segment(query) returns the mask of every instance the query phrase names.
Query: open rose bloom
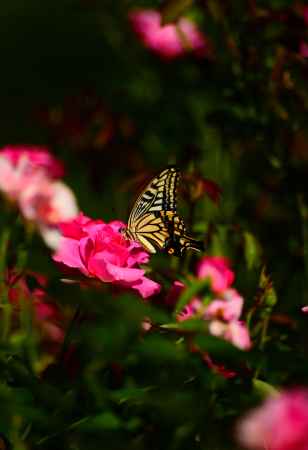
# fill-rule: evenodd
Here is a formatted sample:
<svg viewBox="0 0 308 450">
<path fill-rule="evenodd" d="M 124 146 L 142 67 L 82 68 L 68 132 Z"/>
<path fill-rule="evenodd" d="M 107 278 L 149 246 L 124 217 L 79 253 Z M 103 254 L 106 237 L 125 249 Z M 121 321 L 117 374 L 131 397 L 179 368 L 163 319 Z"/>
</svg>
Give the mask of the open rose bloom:
<svg viewBox="0 0 308 450">
<path fill-rule="evenodd" d="M 208 327 L 210 334 L 224 339 L 230 342 L 235 346 L 243 350 L 247 350 L 251 347 L 251 343 L 249 333 L 245 323 L 240 320 L 244 301 L 236 289 L 231 287 L 234 280 L 234 274 L 230 267 L 227 259 L 219 257 L 205 257 L 200 262 L 197 269 L 197 275 L 199 279 L 207 278 L 209 282 L 212 300 L 204 304 L 201 298 L 193 298 L 178 315 L 177 320 L 180 322 L 192 318 L 201 318 L 208 322 Z M 180 293 L 185 287 L 183 283 L 175 282 L 168 297 L 170 303 L 174 300 L 179 297 Z"/>
<path fill-rule="evenodd" d="M 74 217 L 78 214 L 78 208 L 75 197 L 70 188 L 58 179 L 63 176 L 64 171 L 62 164 L 57 161 L 45 147 L 21 146 L 6 146 L 0 152 L 0 189 L 9 200 L 16 203 L 25 218 L 35 224 L 41 233 L 44 240 L 51 248 L 57 248 L 60 236 L 58 228 L 59 223 L 70 219 Z"/>
<path fill-rule="evenodd" d="M 119 230 L 124 227 L 124 223 L 117 221 L 106 223 L 101 220 L 93 220 L 81 214 L 77 218 L 61 226 L 62 234 L 59 247 L 53 258 L 56 261 L 63 264 L 69 268 L 76 269 L 84 276 L 99 280 L 105 283 L 111 283 L 121 287 L 136 290 L 144 299 L 160 291 L 160 285 L 145 276 L 145 270 L 140 268 L 139 265 L 149 262 L 149 256 L 140 245 L 134 242 L 126 240 Z"/>
<path fill-rule="evenodd" d="M 246 448 L 252 450 L 308 450 L 308 389 L 294 389 L 282 393 L 274 397 L 268 398 L 262 405 L 248 413 L 239 423 L 236 429 L 236 436 L 239 442 Z"/>
<path fill-rule="evenodd" d="M 138 10 L 130 13 L 129 18 L 132 25 L 133 29 L 145 46 L 165 60 L 172 60 L 191 52 L 200 57 L 206 56 L 207 51 L 207 44 L 205 38 L 194 23 L 188 19 L 182 18 L 175 24 L 171 24 L 161 25 L 161 15 L 158 11 L 152 10 Z"/>
</svg>

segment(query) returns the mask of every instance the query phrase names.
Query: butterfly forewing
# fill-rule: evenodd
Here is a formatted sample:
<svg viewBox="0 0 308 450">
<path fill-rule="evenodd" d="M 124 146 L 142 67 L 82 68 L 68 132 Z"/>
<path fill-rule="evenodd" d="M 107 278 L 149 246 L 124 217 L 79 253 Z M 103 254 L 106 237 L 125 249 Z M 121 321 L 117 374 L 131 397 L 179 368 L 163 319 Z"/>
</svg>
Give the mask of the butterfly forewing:
<svg viewBox="0 0 308 450">
<path fill-rule="evenodd" d="M 173 167 L 170 167 L 162 172 L 149 183 L 140 195 L 135 203 L 129 218 L 129 225 L 137 222 L 140 217 L 149 212 L 158 212 L 164 210 L 176 211 L 176 193 L 177 183 L 179 176 L 179 170 Z"/>
</svg>

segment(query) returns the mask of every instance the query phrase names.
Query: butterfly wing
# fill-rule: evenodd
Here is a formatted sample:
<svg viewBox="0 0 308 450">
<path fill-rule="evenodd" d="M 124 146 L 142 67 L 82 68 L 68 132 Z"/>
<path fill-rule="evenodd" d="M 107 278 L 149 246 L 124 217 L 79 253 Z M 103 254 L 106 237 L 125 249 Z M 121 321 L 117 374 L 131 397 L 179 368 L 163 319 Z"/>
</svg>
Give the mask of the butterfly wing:
<svg viewBox="0 0 308 450">
<path fill-rule="evenodd" d="M 128 227 L 132 228 L 139 218 L 150 212 L 155 213 L 164 210 L 176 211 L 176 195 L 177 185 L 179 177 L 179 173 L 178 169 L 172 166 L 164 170 L 149 183 L 141 193 L 137 199 L 132 209 L 128 222 Z"/>
<path fill-rule="evenodd" d="M 132 230 L 128 229 L 132 235 L 133 239 L 138 241 L 142 244 L 145 249 L 151 253 L 156 253 L 156 248 L 163 250 L 166 240 L 168 240 L 169 236 L 168 228 L 166 226 L 159 213 L 157 214 L 159 215 L 149 212 L 140 217 L 134 224 L 134 228 Z"/>
<path fill-rule="evenodd" d="M 145 249 L 151 253 L 155 253 L 157 248 L 171 254 L 181 256 L 184 250 L 191 248 L 197 250 L 201 250 L 201 243 L 185 235 L 186 229 L 183 221 L 176 212 L 177 202 L 176 194 L 179 177 L 179 172 L 177 168 L 173 167 L 169 167 L 163 171 L 149 183 L 139 196 L 130 214 L 126 234 L 128 238 L 138 241 L 143 245 Z"/>
<path fill-rule="evenodd" d="M 204 249 L 203 242 L 194 239 L 186 235 L 186 228 L 183 219 L 175 212 L 166 211 L 161 214 L 164 216 L 164 222 L 168 230 L 168 238 L 165 242 L 163 250 L 169 254 L 177 256 L 182 256 L 183 252 L 188 249 L 192 249 L 198 251 L 203 251 Z"/>
</svg>

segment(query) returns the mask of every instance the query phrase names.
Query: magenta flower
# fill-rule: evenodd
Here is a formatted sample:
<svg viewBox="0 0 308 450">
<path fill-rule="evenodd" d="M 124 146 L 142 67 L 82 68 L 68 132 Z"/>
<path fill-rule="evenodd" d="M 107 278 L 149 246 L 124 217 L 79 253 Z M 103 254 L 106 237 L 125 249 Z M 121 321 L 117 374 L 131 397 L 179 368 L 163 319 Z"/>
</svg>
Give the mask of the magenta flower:
<svg viewBox="0 0 308 450">
<path fill-rule="evenodd" d="M 204 257 L 200 262 L 198 266 L 198 278 L 209 278 L 210 284 L 210 293 L 207 297 L 204 303 L 200 297 L 194 297 L 183 309 L 177 316 L 177 321 L 180 322 L 193 318 L 200 318 L 208 322 L 208 327 L 209 333 L 230 342 L 235 346 L 243 350 L 247 350 L 251 348 L 251 342 L 248 329 L 245 323 L 240 321 L 244 300 L 239 294 L 236 289 L 230 287 L 234 279 L 234 272 L 229 268 L 229 263 L 225 258 L 217 257 Z M 173 306 L 177 301 L 185 287 L 183 283 L 179 281 L 175 281 L 170 290 L 167 296 L 166 303 Z"/>
<path fill-rule="evenodd" d="M 218 293 L 225 290 L 230 287 L 234 280 L 234 274 L 230 268 L 229 263 L 227 259 L 222 257 L 217 257 L 204 257 L 199 263 L 197 269 L 197 274 L 198 278 L 209 278 L 211 283 L 211 287 L 213 291 Z"/>
<path fill-rule="evenodd" d="M 54 256 L 53 259 L 71 268 L 78 269 L 84 276 L 98 279 L 103 282 L 111 283 L 136 290 L 145 298 L 157 293 L 160 289 L 160 285 L 144 276 L 145 270 L 138 267 L 139 264 L 143 264 L 148 262 L 149 256 L 138 243 L 125 240 L 119 230 L 125 225 L 119 221 L 113 221 L 107 224 L 100 220 L 93 220 L 81 214 L 77 218 L 61 227 L 62 231 L 62 236 L 59 247 Z"/>
<path fill-rule="evenodd" d="M 22 145 L 9 145 L 0 150 L 0 155 L 10 162 L 13 167 L 17 170 L 22 167 L 24 173 L 31 174 L 39 169 L 43 170 L 50 178 L 61 178 L 64 174 L 64 167 L 50 152 L 46 147 Z"/>
<path fill-rule="evenodd" d="M 308 450 L 308 389 L 294 389 L 289 391 L 284 392 L 277 396 L 269 398 L 260 406 L 246 415 L 240 422 L 236 430 L 237 437 L 241 444 L 248 449 L 255 450 Z"/>
<path fill-rule="evenodd" d="M 152 10 L 138 10 L 130 13 L 129 18 L 132 25 L 133 29 L 145 46 L 164 59 L 169 60 L 175 59 L 191 51 L 197 56 L 204 57 L 207 52 L 207 44 L 205 38 L 193 22 L 186 18 L 182 18 L 175 24 L 161 25 L 161 15 L 158 11 Z"/>
</svg>

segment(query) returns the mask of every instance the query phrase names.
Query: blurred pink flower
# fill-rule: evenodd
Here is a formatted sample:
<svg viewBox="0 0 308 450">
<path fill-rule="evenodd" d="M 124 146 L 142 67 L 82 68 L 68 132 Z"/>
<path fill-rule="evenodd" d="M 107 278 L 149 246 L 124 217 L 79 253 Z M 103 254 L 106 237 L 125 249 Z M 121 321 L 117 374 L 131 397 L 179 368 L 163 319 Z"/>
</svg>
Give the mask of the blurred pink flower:
<svg viewBox="0 0 308 450">
<path fill-rule="evenodd" d="M 277 396 L 268 398 L 262 405 L 248 413 L 239 423 L 236 432 L 239 442 L 248 449 L 255 450 L 308 450 L 308 390 L 302 388 L 284 392 Z"/>
<path fill-rule="evenodd" d="M 46 174 L 51 178 L 61 178 L 64 174 L 64 168 L 62 164 L 49 152 L 48 148 L 40 146 L 22 145 L 8 145 L 0 150 L 0 155 L 5 158 L 17 169 L 22 166 L 24 172 L 31 175 L 31 174 L 39 169 L 43 169 Z"/>
<path fill-rule="evenodd" d="M 304 58 L 308 58 L 308 45 L 305 41 L 301 41 L 300 44 L 299 52 L 302 57 Z"/>
<path fill-rule="evenodd" d="M 194 298 L 190 303 L 185 306 L 181 312 L 177 315 L 177 319 L 179 322 L 187 320 L 192 318 L 198 314 L 198 313 L 203 306 L 201 300 L 197 299 L 199 298 Z"/>
<path fill-rule="evenodd" d="M 215 319 L 213 318 L 221 319 L 228 322 L 239 319 L 241 314 L 244 300 L 235 289 L 230 288 L 222 293 L 222 299 L 215 299 L 206 307 L 205 312 L 205 317 L 208 319 Z"/>
<path fill-rule="evenodd" d="M 70 220 L 77 216 L 78 212 L 78 206 L 73 191 L 67 185 L 60 181 L 56 181 L 50 180 L 44 176 L 36 176 L 32 183 L 27 186 L 21 193 L 18 200 L 19 205 L 22 213 L 26 219 L 35 222 L 39 229 L 43 238 L 48 246 L 54 249 L 58 247 L 61 234 L 58 227 L 59 223 Z"/>
<path fill-rule="evenodd" d="M 301 308 L 302 312 L 307 313 L 308 313 L 308 306 L 305 306 Z"/>
<path fill-rule="evenodd" d="M 207 52 L 207 46 L 206 39 L 193 22 L 186 18 L 182 18 L 175 24 L 161 25 L 161 14 L 157 11 L 149 9 L 150 10 L 140 10 L 134 11 L 129 14 L 130 21 L 134 30 L 146 47 L 150 49 L 166 60 L 171 60 L 181 56 L 191 51 L 197 56 L 204 57 Z"/>
<path fill-rule="evenodd" d="M 303 18 L 306 25 L 308 25 L 308 6 L 306 5 L 307 6 L 303 6 Z"/>
<path fill-rule="evenodd" d="M 208 297 L 204 304 L 201 298 L 195 297 L 187 304 L 177 316 L 177 321 L 180 322 L 196 317 L 201 318 L 209 322 L 209 333 L 228 341 L 240 349 L 247 350 L 251 347 L 251 342 L 248 330 L 245 323 L 239 320 L 242 313 L 244 300 L 240 295 L 236 289 L 230 287 L 234 279 L 234 274 L 229 267 L 229 263 L 225 258 L 217 257 L 204 257 L 200 262 L 198 266 L 198 278 L 208 277 L 211 281 L 210 290 L 210 295 L 211 301 Z M 172 306 L 176 304 L 185 286 L 181 281 L 175 281 L 172 286 L 166 298 L 166 303 Z"/>
<path fill-rule="evenodd" d="M 202 258 L 198 265 L 197 270 L 197 274 L 198 278 L 209 278 L 211 283 L 211 287 L 213 291 L 218 293 L 225 290 L 230 287 L 234 280 L 234 275 L 233 271 L 229 268 L 229 262 L 226 258 L 213 256 L 215 257 L 206 257 Z"/>
<path fill-rule="evenodd" d="M 182 281 L 175 280 L 177 281 L 174 281 L 169 290 L 167 294 L 165 303 L 169 306 L 174 307 L 178 300 L 182 292 L 185 287 L 184 283 L 180 282 Z"/>
<path fill-rule="evenodd" d="M 45 147 L 23 146 L 6 146 L 0 152 L 0 188 L 7 196 L 10 200 L 14 200 L 20 208 L 21 212 L 26 219 L 36 224 L 46 244 L 51 248 L 56 249 L 59 241 L 60 235 L 58 228 L 58 223 L 74 218 L 78 213 L 78 208 L 75 197 L 71 189 L 62 182 L 55 180 L 64 174 L 63 165 L 55 159 L 52 155 Z"/>
<path fill-rule="evenodd" d="M 103 282 L 112 283 L 128 288 L 136 289 L 144 299 L 156 293 L 160 290 L 160 285 L 144 276 L 145 271 L 137 266 L 148 262 L 149 256 L 138 243 L 125 240 L 119 230 L 125 225 L 119 221 L 113 221 L 108 224 L 100 220 L 93 220 L 81 214 L 77 218 L 68 223 L 61 226 L 63 236 L 60 241 L 60 245 L 53 258 L 56 261 L 62 263 L 68 267 L 77 269 L 85 276 L 98 279 Z"/>
<path fill-rule="evenodd" d="M 245 323 L 237 320 L 233 320 L 229 322 L 225 322 L 218 320 L 212 320 L 209 325 L 209 331 L 213 336 L 220 337 L 231 343 L 236 347 L 243 350 L 249 350 L 251 347 L 251 342 L 248 330 Z"/>
</svg>

